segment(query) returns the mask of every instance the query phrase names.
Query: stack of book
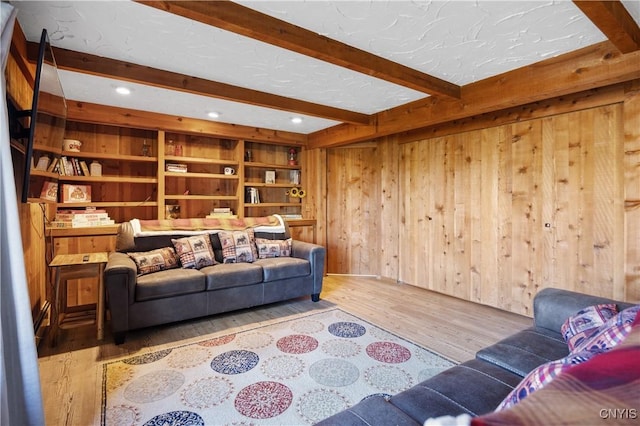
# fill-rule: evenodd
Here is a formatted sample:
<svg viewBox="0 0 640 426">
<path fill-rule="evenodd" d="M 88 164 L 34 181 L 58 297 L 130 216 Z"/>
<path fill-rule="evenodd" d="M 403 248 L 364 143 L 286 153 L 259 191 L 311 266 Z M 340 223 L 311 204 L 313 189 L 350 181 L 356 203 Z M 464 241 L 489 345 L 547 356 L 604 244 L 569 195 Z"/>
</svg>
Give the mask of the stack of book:
<svg viewBox="0 0 640 426">
<path fill-rule="evenodd" d="M 218 218 L 232 218 L 234 219 L 238 217 L 235 213 L 234 215 L 231 209 L 232 208 L 225 207 L 221 207 L 223 208 L 215 208 L 211 211 L 209 215 L 206 216 L 207 219 Z"/>
<path fill-rule="evenodd" d="M 108 214 L 105 210 L 88 208 L 86 209 L 58 209 L 56 215 L 55 220 L 51 222 L 51 227 L 58 228 L 73 228 L 90 227 L 114 225 L 115 221 L 109 218 Z"/>
<path fill-rule="evenodd" d="M 59 158 L 55 158 L 49 165 L 47 171 L 57 173 L 61 175 L 76 176 L 91 176 L 87 163 L 83 160 L 71 157 L 63 156 Z"/>
</svg>

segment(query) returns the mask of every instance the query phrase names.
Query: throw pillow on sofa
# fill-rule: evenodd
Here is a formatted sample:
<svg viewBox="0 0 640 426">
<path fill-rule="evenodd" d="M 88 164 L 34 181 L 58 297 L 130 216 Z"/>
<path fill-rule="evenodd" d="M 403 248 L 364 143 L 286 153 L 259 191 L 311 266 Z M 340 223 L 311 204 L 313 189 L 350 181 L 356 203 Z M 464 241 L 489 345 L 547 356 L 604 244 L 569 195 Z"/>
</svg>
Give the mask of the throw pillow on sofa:
<svg viewBox="0 0 640 426">
<path fill-rule="evenodd" d="M 617 314 L 618 310 L 616 304 L 600 304 L 598 305 L 590 306 L 579 311 L 575 314 L 571 316 L 565 321 L 561 327 L 561 335 L 567 344 L 570 351 L 573 351 L 575 347 L 596 333 L 599 327 L 603 325 L 608 320 Z"/>
<path fill-rule="evenodd" d="M 221 231 L 217 233 L 222 247 L 223 263 L 250 263 L 257 259 L 258 257 L 255 244 L 255 235 L 253 230 L 250 229 L 245 231 Z"/>
<path fill-rule="evenodd" d="M 177 268 L 179 266 L 176 254 L 173 248 L 169 247 L 167 247 L 144 252 L 136 252 L 126 253 L 135 261 L 139 275 L 147 274 L 167 269 Z"/>
<path fill-rule="evenodd" d="M 215 265 L 216 263 L 213 250 L 209 236 L 205 234 L 206 235 L 200 235 L 171 240 L 179 257 L 183 268 L 188 269 L 200 269 L 207 266 Z"/>
<path fill-rule="evenodd" d="M 577 351 L 589 350 L 596 351 L 605 351 L 611 349 L 624 340 L 631 330 L 631 326 L 640 310 L 640 305 L 635 305 L 622 311 L 615 316 L 609 319 L 606 323 L 599 327 L 597 331 L 590 337 L 579 344 L 574 350 Z"/>
<path fill-rule="evenodd" d="M 574 348 L 568 356 L 559 360 L 549 362 L 540 366 L 529 373 L 521 382 L 505 399 L 498 407 L 496 411 L 502 410 L 510 407 L 534 392 L 542 388 L 556 377 L 567 370 L 592 358 L 596 355 L 609 351 L 622 342 L 632 330 L 632 326 L 640 310 L 640 305 L 636 305 L 620 312 L 600 326 L 594 334 Z"/>
<path fill-rule="evenodd" d="M 291 255 L 292 240 L 291 238 L 283 240 L 273 240 L 261 238 L 257 238 L 255 240 L 258 253 L 258 256 L 260 259 L 277 257 L 290 257 Z"/>
</svg>

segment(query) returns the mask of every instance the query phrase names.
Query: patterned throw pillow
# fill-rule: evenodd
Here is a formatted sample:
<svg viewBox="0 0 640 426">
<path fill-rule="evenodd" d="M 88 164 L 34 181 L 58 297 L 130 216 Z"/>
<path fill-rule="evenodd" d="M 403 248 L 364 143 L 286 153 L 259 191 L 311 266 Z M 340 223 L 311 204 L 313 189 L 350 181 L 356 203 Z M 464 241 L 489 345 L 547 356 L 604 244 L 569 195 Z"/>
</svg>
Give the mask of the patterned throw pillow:
<svg viewBox="0 0 640 426">
<path fill-rule="evenodd" d="M 582 351 L 586 350 L 593 351 L 606 351 L 611 349 L 624 340 L 624 339 L 630 332 L 634 321 L 640 309 L 640 305 L 636 305 L 622 311 L 615 316 L 609 319 L 606 323 L 599 327 L 595 333 L 575 347 L 574 351 Z"/>
<path fill-rule="evenodd" d="M 177 239 L 172 239 L 172 242 L 180 259 L 183 268 L 188 269 L 200 269 L 207 266 L 215 265 L 216 263 L 209 235 L 205 234 Z"/>
<path fill-rule="evenodd" d="M 570 351 L 597 332 L 598 328 L 604 324 L 608 320 L 617 314 L 618 310 L 616 304 L 600 304 L 598 305 L 590 306 L 579 311 L 575 314 L 571 316 L 565 321 L 561 327 L 561 334 L 567 344 Z"/>
<path fill-rule="evenodd" d="M 595 334 L 574 348 L 573 352 L 564 358 L 544 364 L 530 372 L 523 380 L 505 399 L 498 407 L 496 411 L 502 410 L 510 407 L 550 382 L 561 373 L 574 366 L 590 359 L 596 355 L 607 352 L 623 341 L 632 330 L 632 326 L 640 310 L 640 304 L 626 309 L 611 318 L 598 328 Z"/>
<path fill-rule="evenodd" d="M 583 351 L 573 353 L 562 359 L 552 361 L 542 365 L 531 371 L 510 393 L 502 402 L 495 411 L 504 410 L 514 405 L 552 381 L 556 377 L 563 372 L 574 366 L 590 359 L 598 353 L 597 351 Z"/>
<path fill-rule="evenodd" d="M 218 234 L 222 248 L 223 260 L 224 263 L 250 263 L 257 259 L 258 257 L 255 244 L 255 235 L 253 230 L 250 229 L 245 231 L 220 231 Z"/>
<path fill-rule="evenodd" d="M 142 275 L 160 271 L 162 270 L 176 268 L 179 266 L 175 251 L 170 247 L 166 247 L 145 252 L 135 252 L 127 253 L 134 261 L 137 266 L 138 274 Z"/>
<path fill-rule="evenodd" d="M 256 238 L 256 245 L 258 253 L 258 256 L 260 259 L 277 257 L 287 257 L 291 256 L 292 239 L 291 238 L 283 240 L 275 240 L 259 238 Z"/>
</svg>

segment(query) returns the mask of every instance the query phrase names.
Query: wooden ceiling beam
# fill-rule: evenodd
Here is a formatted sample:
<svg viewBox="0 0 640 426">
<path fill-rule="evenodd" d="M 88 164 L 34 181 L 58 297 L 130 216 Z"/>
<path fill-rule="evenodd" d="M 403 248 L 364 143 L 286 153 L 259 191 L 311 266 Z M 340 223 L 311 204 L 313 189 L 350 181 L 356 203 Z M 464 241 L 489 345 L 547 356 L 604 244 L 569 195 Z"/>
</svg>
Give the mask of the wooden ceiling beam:
<svg viewBox="0 0 640 426">
<path fill-rule="evenodd" d="M 460 100 L 460 87 L 449 82 L 345 44 L 230 1 L 147 1 L 140 0 L 137 2 L 143 4 L 267 43 L 387 81 L 425 93 Z"/>
<path fill-rule="evenodd" d="M 343 124 L 309 134 L 309 148 L 322 148 L 338 146 L 425 127 L 486 113 L 619 83 L 640 79 L 640 51 L 622 55 L 611 42 L 607 41 L 471 84 L 463 87 L 463 101 L 447 99 L 439 99 L 432 97 L 407 104 L 376 114 L 376 123 L 368 126 L 355 126 Z"/>
<path fill-rule="evenodd" d="M 117 126 L 135 128 L 145 128 L 155 130 L 160 129 L 168 131 L 183 132 L 196 134 L 213 135 L 225 138 L 238 138 L 250 140 L 258 140 L 273 143 L 284 143 L 297 146 L 306 146 L 307 135 L 293 132 L 257 128 L 249 126 L 216 122 L 208 120 L 191 118 L 109 106 L 76 101 L 68 101 L 67 118 L 72 121 L 107 124 Z"/>
<path fill-rule="evenodd" d="M 622 53 L 629 53 L 640 50 L 640 28 L 621 2 L 619 1 L 574 0 L 573 2 L 605 35 Z"/>
<path fill-rule="evenodd" d="M 297 113 L 349 123 L 363 125 L 370 124 L 372 117 L 369 115 L 267 93 L 177 73 L 157 69 L 127 62 L 64 49 L 56 48 L 55 55 L 58 67 L 62 69 L 133 82 L 171 90 L 211 97 Z M 29 57 L 33 60 L 33 51 L 37 52 L 38 44 L 29 42 Z"/>
</svg>

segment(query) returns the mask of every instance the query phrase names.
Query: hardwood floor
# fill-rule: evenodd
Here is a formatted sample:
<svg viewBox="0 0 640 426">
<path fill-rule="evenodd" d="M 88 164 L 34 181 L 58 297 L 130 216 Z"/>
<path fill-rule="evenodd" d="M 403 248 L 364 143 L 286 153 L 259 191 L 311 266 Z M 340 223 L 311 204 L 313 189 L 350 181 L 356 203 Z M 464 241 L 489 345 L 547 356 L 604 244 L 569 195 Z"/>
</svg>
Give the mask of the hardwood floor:
<svg viewBox="0 0 640 426">
<path fill-rule="evenodd" d="M 461 300 L 408 285 L 369 277 L 326 276 L 324 282 L 321 302 L 315 303 L 305 298 L 164 326 L 155 327 L 128 333 L 126 342 L 119 346 L 114 345 L 107 321 L 104 341 L 96 341 L 95 328 L 91 326 L 61 331 L 56 348 L 51 347 L 46 336 L 39 346 L 39 359 L 42 393 L 47 425 L 91 425 L 99 412 L 101 401 L 102 363 L 129 356 L 154 351 L 179 341 L 187 342 L 200 340 L 202 335 L 219 332 L 223 334 L 235 332 L 278 321 L 297 314 L 338 307 L 458 362 L 473 358 L 476 351 L 532 324 L 530 318 Z"/>
</svg>

